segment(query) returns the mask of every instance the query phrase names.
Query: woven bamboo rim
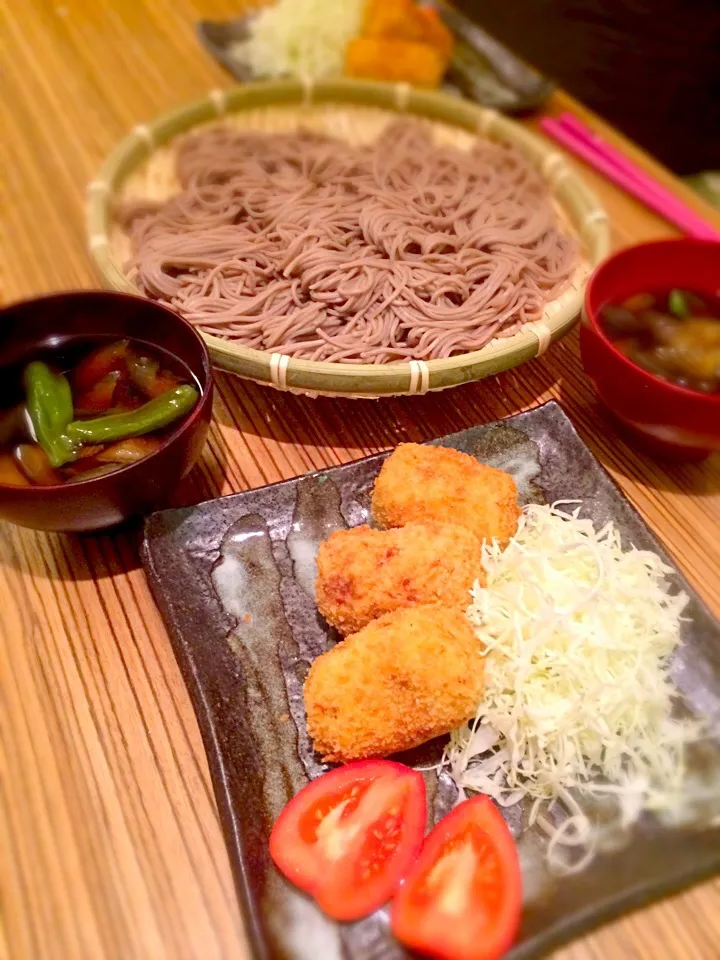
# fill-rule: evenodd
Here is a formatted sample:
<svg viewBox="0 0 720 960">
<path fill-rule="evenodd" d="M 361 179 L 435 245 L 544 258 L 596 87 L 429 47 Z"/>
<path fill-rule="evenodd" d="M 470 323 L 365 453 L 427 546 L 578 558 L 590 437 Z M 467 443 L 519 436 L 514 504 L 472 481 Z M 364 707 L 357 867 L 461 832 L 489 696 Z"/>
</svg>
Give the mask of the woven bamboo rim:
<svg viewBox="0 0 720 960">
<path fill-rule="evenodd" d="M 549 182 L 561 218 L 581 239 L 584 255 L 567 290 L 547 306 L 542 319 L 508 338 L 494 340 L 482 349 L 446 359 L 381 365 L 310 361 L 252 349 L 202 333 L 216 366 L 245 378 L 293 392 L 364 397 L 411 394 L 443 389 L 495 374 L 538 356 L 572 327 L 579 314 L 586 280 L 593 267 L 609 253 L 610 237 L 607 213 L 560 153 L 520 125 L 495 112 L 453 96 L 413 89 L 404 83 L 395 85 L 366 81 L 339 80 L 309 84 L 291 81 L 260 82 L 210 92 L 206 97 L 135 128 L 112 153 L 88 187 L 88 240 L 92 258 L 108 287 L 137 294 L 121 267 L 127 255 L 127 239 L 113 222 L 112 205 L 119 197 L 168 196 L 172 191 L 172 138 L 200 125 L 220 121 L 263 130 L 293 129 L 303 125 L 360 140 L 372 139 L 393 114 L 404 112 L 431 120 L 436 138 L 462 146 L 478 134 L 517 145 Z"/>
</svg>

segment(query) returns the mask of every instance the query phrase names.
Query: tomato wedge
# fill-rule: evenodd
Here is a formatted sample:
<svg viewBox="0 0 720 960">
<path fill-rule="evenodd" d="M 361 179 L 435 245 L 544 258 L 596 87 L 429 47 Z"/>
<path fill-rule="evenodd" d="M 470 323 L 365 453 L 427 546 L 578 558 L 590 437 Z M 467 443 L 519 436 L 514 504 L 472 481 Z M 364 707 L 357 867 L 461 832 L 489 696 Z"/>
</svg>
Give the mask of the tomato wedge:
<svg viewBox="0 0 720 960">
<path fill-rule="evenodd" d="M 275 823 L 270 838 L 270 853 L 276 865 L 289 880 L 313 896 L 327 915 L 339 920 L 356 920 L 371 913 L 390 899 L 402 877 L 421 849 L 426 821 L 426 802 L 424 781 L 421 774 L 401 764 L 380 760 L 352 763 L 328 772 L 311 783 L 289 802 Z"/>
<path fill-rule="evenodd" d="M 462 803 L 436 825 L 427 838 L 420 856 L 404 879 L 395 897 L 391 911 L 392 930 L 401 942 L 425 955 L 443 960 L 499 960 L 511 946 L 519 924 L 522 897 L 521 874 L 515 842 L 498 809 L 488 797 L 478 796 Z"/>
</svg>

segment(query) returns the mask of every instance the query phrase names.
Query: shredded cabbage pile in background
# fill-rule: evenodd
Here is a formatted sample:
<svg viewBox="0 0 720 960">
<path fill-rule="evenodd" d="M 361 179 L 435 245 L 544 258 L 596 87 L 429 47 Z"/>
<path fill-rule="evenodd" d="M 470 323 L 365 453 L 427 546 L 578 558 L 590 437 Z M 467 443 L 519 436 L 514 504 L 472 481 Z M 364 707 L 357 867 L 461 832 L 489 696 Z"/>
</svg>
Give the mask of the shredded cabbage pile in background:
<svg viewBox="0 0 720 960">
<path fill-rule="evenodd" d="M 270 78 L 289 76 L 304 80 L 313 80 L 343 73 L 346 44 L 360 31 L 365 0 L 292 0 L 279 0 L 258 13 L 248 24 L 249 39 L 233 46 L 233 54 L 259 78 Z"/>
<path fill-rule="evenodd" d="M 665 811 L 681 803 L 686 788 L 685 747 L 702 736 L 699 721 L 671 718 L 676 691 L 669 675 L 668 659 L 680 642 L 680 623 L 687 596 L 671 592 L 666 577 L 671 571 L 654 553 L 622 548 L 620 537 L 612 522 L 596 532 L 591 521 L 554 506 L 526 506 L 516 535 L 505 550 L 487 543 L 482 551 L 488 586 L 475 586 L 468 616 L 486 647 L 486 688 L 476 721 L 453 733 L 446 757 L 462 798 L 465 790 L 484 792 L 506 807 L 525 797 L 535 799 L 530 818 L 549 834 L 548 860 L 556 869 L 569 869 L 557 846 L 583 847 L 586 851 L 571 869 L 584 867 L 594 847 L 593 827 L 576 797 L 616 795 L 621 826 L 628 827 L 644 810 Z M 561 802 L 569 815 L 558 827 L 539 813 L 544 801 Z"/>
</svg>

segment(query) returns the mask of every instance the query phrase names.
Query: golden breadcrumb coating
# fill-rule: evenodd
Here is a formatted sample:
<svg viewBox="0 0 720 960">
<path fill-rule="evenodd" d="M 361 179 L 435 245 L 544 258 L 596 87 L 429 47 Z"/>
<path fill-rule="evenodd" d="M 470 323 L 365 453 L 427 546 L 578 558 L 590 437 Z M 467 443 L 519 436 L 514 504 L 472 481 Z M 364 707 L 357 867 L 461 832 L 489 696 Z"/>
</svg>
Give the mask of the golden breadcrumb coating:
<svg viewBox="0 0 720 960">
<path fill-rule="evenodd" d="M 349 41 L 346 51 L 344 72 L 347 77 L 380 80 L 388 82 L 407 82 L 419 87 L 434 88 L 438 86 L 447 67 L 448 59 L 430 44 L 388 37 L 362 36 Z"/>
<path fill-rule="evenodd" d="M 335 532 L 320 545 L 317 560 L 316 593 L 318 608 L 327 621 L 345 635 L 358 631 L 372 620 L 388 612 L 404 607 L 435 603 L 466 608 L 471 600 L 469 591 L 477 579 L 485 584 L 480 541 L 473 533 L 457 525 L 433 523 L 423 524 L 413 523 L 398 529 L 374 530 L 366 525 Z"/>
<path fill-rule="evenodd" d="M 375 483 L 372 499 L 373 518 L 381 527 L 400 527 L 410 522 L 449 521 L 471 530 L 481 539 L 495 538 L 504 543 L 516 532 L 520 512 L 515 481 L 509 474 L 480 463 L 473 457 L 453 449 L 408 443 L 399 445 L 384 463 Z"/>
<path fill-rule="evenodd" d="M 372 757 L 382 757 L 411 748 L 450 731 L 475 715 L 484 689 L 483 647 L 461 609 L 432 605 L 397 610 L 380 617 L 315 660 L 305 681 L 304 694 L 308 730 L 317 752 L 328 762 L 345 762 Z"/>
</svg>

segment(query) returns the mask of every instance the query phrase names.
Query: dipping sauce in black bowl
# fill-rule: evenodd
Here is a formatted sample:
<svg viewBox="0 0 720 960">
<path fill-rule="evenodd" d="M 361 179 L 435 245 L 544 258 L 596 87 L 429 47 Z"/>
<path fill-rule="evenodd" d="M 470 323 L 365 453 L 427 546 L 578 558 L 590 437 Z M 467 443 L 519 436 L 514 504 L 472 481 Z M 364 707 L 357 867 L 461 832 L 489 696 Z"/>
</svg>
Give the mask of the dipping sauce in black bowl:
<svg viewBox="0 0 720 960">
<path fill-rule="evenodd" d="M 95 530 L 159 506 L 198 458 L 207 433 L 212 404 L 212 386 L 209 356 L 202 340 L 189 324 L 170 310 L 142 298 L 113 293 L 75 292 L 15 304 L 0 312 L 3 335 L 0 344 L 0 516 L 18 524 L 49 530 Z"/>
</svg>

